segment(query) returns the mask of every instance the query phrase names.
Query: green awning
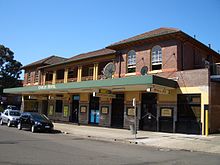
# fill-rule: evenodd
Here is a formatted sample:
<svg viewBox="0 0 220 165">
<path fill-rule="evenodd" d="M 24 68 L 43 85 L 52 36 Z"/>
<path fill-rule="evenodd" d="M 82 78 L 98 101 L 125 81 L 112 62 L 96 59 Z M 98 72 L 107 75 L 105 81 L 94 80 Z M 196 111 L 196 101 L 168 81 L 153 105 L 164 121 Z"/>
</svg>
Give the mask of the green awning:
<svg viewBox="0 0 220 165">
<path fill-rule="evenodd" d="M 104 88 L 109 89 L 124 88 L 125 90 L 126 86 L 128 90 L 133 90 L 130 88 L 139 89 L 138 87 L 142 87 L 142 88 L 146 86 L 157 85 L 169 88 L 173 88 L 173 89 L 177 87 L 177 82 L 173 80 L 168 79 L 152 75 L 146 75 L 144 76 L 133 76 L 122 78 L 107 79 L 99 80 L 94 80 L 78 82 L 63 83 L 51 85 L 46 85 L 30 86 L 14 88 L 10 88 L 4 89 L 4 93 L 22 94 L 29 93 L 35 93 L 37 94 L 50 92 L 53 93 L 58 93 L 74 91 L 85 91 L 88 89 L 95 89 Z"/>
</svg>

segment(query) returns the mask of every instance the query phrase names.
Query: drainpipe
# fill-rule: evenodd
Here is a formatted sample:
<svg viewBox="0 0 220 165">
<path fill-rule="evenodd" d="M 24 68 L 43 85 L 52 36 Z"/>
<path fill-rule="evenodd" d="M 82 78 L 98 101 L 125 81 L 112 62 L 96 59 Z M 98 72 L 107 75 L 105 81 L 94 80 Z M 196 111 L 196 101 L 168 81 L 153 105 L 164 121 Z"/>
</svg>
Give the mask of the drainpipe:
<svg viewBox="0 0 220 165">
<path fill-rule="evenodd" d="M 121 64 L 122 56 L 121 58 L 122 54 L 119 50 L 117 53 L 118 54 L 119 62 L 119 71 L 118 75 L 119 73 L 119 78 L 121 78 Z"/>
<path fill-rule="evenodd" d="M 184 50 L 183 46 L 184 42 L 181 42 L 181 68 L 182 66 L 181 70 L 184 70 L 184 55 L 183 52 L 184 54 Z"/>
</svg>

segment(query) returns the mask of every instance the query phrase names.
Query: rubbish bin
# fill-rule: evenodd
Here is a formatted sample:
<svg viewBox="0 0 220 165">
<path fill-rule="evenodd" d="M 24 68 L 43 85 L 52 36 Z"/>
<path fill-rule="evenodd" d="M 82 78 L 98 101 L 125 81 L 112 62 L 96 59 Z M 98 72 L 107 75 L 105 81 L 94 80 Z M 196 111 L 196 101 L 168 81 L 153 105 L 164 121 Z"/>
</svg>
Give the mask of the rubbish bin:
<svg viewBox="0 0 220 165">
<path fill-rule="evenodd" d="M 130 126 L 130 130 L 132 134 L 136 134 L 135 125 L 133 124 L 131 125 Z"/>
</svg>

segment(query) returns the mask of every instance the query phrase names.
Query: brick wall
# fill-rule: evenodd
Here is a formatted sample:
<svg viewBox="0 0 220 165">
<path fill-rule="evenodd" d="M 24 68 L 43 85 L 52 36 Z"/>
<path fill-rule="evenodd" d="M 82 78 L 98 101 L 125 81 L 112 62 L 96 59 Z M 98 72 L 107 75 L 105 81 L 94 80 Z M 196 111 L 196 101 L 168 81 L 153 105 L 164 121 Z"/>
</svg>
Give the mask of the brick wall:
<svg viewBox="0 0 220 165">
<path fill-rule="evenodd" d="M 210 122 L 210 132 L 219 132 L 220 130 L 220 100 L 219 102 L 220 94 L 220 83 L 218 82 L 211 82 L 211 93 L 210 108 L 209 106 L 210 110 L 209 114 L 210 116 L 209 120 Z"/>
<path fill-rule="evenodd" d="M 166 40 L 168 41 L 164 41 L 156 42 L 139 46 L 130 47 L 119 51 L 122 53 L 121 64 L 121 76 L 124 77 L 127 72 L 127 53 L 131 50 L 135 50 L 136 54 L 136 74 L 139 75 L 142 67 L 146 65 L 149 69 L 150 72 L 151 68 L 151 51 L 152 47 L 158 45 L 162 47 L 162 54 L 163 68 L 165 71 L 170 69 L 175 70 L 177 70 L 177 55 L 178 51 L 177 46 L 179 44 L 178 41 L 174 40 Z M 115 74 L 118 75 L 119 73 L 119 60 L 116 64 L 117 69 Z"/>
</svg>

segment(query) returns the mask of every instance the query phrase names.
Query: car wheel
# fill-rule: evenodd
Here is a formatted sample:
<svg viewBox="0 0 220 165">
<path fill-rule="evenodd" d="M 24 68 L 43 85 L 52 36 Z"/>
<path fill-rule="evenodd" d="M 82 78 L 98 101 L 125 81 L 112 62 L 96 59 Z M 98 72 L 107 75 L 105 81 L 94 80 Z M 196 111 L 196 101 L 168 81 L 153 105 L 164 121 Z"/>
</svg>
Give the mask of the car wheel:
<svg viewBox="0 0 220 165">
<path fill-rule="evenodd" d="M 2 126 L 3 124 L 3 120 L 1 118 L 0 123 Z"/>
<path fill-rule="evenodd" d="M 32 125 L 31 130 L 32 133 L 35 133 L 35 129 L 34 125 Z"/>
<path fill-rule="evenodd" d="M 9 128 L 11 125 L 11 121 L 9 119 L 7 125 Z"/>
<path fill-rule="evenodd" d="M 20 122 L 17 126 L 18 129 L 21 130 L 22 130 L 22 127 Z"/>
</svg>

